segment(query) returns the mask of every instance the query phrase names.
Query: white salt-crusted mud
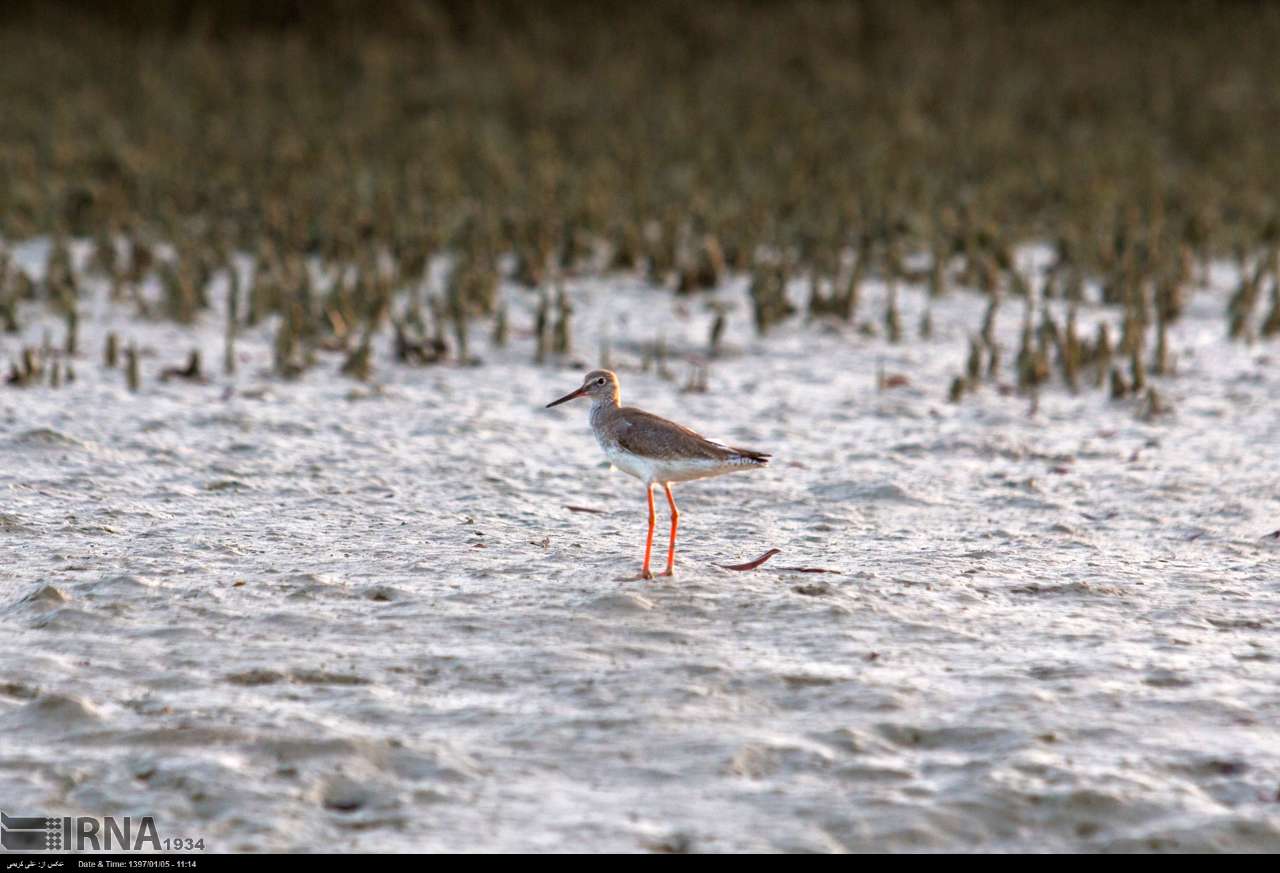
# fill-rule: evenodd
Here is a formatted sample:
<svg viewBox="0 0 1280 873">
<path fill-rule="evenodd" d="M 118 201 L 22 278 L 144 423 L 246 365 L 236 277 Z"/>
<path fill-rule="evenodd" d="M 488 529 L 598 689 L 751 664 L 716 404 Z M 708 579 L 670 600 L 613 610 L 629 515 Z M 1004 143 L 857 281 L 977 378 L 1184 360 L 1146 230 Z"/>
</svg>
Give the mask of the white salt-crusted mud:
<svg viewBox="0 0 1280 873">
<path fill-rule="evenodd" d="M 1280 398 L 1280 346 L 1228 344 L 1222 312 L 1230 270 L 1218 270 L 1172 335 L 1179 376 L 1155 383 L 1171 413 L 1143 419 L 1138 403 L 1047 388 L 1034 415 L 1027 399 L 985 387 L 956 406 L 945 401 L 985 302 L 959 291 L 933 307 L 934 340 L 892 345 L 850 327 L 787 325 L 762 342 L 753 336 L 741 281 L 718 295 L 732 305 L 725 356 L 709 363 L 706 393 L 683 393 L 713 317 L 701 298 L 674 298 L 626 278 L 573 282 L 578 356 L 558 367 L 531 364 L 532 297 L 508 288 L 514 337 L 506 350 L 487 348 L 479 326 L 471 344 L 486 366 L 394 367 L 382 342 L 370 386 L 338 377 L 336 355 L 292 383 L 271 379 L 268 331 L 242 336 L 238 376 L 221 376 L 221 315 L 191 329 L 141 321 L 102 298 L 85 308 L 74 384 L 0 391 L 0 800 L 14 814 L 153 814 L 162 836 L 204 838 L 209 850 L 1280 850 Z M 770 467 L 675 488 L 683 512 L 677 578 L 636 583 L 646 514 L 642 485 L 606 468 L 580 407 L 541 409 L 598 364 L 606 334 L 625 400 L 732 444 L 774 452 Z M 99 359 L 108 329 L 143 349 L 143 389 L 134 395 Z M 23 337 L 0 337 L 0 355 L 61 335 L 61 322 L 29 311 Z M 195 346 L 202 349 L 210 384 L 156 380 Z M 670 379 L 640 368 L 646 344 L 665 336 Z M 998 327 L 1011 361 L 1022 312 L 1008 304 Z M 925 296 L 902 290 L 903 324 L 915 328 Z M 860 319 L 879 323 L 883 288 L 869 285 Z M 723 570 L 772 548 L 782 552 L 752 573 Z M 19 263 L 42 264 L 42 244 L 18 247 Z M 879 374 L 906 376 L 907 384 L 878 391 Z"/>
</svg>

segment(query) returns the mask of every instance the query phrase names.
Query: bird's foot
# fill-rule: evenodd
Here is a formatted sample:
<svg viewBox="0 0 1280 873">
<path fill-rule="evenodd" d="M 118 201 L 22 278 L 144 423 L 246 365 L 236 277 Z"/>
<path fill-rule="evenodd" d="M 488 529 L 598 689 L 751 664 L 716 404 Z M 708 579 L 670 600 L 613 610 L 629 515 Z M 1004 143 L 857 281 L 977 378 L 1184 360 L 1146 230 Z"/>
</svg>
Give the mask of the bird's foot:
<svg viewBox="0 0 1280 873">
<path fill-rule="evenodd" d="M 674 568 L 669 568 L 657 575 L 664 577 L 674 577 L 675 575 Z"/>
<path fill-rule="evenodd" d="M 618 580 L 623 582 L 646 581 L 650 581 L 654 579 L 654 574 L 650 571 L 641 571 L 638 575 L 623 577 Z"/>
</svg>

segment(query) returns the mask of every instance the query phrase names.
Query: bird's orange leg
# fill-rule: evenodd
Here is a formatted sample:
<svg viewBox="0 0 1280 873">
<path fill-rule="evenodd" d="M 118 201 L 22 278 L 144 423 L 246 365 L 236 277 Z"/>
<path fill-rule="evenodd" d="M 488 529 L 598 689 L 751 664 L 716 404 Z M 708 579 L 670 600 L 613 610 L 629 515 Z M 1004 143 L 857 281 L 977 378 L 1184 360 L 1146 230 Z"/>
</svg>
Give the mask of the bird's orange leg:
<svg viewBox="0 0 1280 873">
<path fill-rule="evenodd" d="M 666 568 L 662 576 L 674 576 L 674 560 L 679 514 L 669 483 L 664 483 L 664 488 L 669 505 L 671 518 L 671 525 Z"/>
<path fill-rule="evenodd" d="M 646 491 L 647 495 L 649 515 L 647 536 L 641 577 L 645 579 L 652 579 L 653 575 L 650 569 L 650 558 L 656 520 L 654 500 L 651 486 L 647 486 Z"/>
</svg>

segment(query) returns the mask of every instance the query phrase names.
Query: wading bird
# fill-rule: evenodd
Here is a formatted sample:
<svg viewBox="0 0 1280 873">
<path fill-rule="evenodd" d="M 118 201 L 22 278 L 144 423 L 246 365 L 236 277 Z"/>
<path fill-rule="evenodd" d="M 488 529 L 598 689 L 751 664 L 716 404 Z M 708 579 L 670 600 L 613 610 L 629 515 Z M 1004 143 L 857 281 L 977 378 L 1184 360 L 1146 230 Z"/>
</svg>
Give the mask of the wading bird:
<svg viewBox="0 0 1280 873">
<path fill-rule="evenodd" d="M 662 484 L 670 507 L 671 525 L 666 568 L 662 575 L 674 575 L 675 547 L 679 515 L 671 490 L 671 483 L 711 477 L 731 472 L 765 466 L 771 454 L 716 443 L 683 426 L 636 408 L 621 406 L 619 383 L 616 375 L 608 370 L 593 370 L 587 374 L 581 387 L 546 405 L 550 408 L 580 397 L 591 398 L 589 420 L 597 441 L 613 466 L 645 482 L 648 505 L 648 530 L 640 578 L 651 579 L 650 558 L 656 520 L 653 492 L 654 485 Z"/>
</svg>

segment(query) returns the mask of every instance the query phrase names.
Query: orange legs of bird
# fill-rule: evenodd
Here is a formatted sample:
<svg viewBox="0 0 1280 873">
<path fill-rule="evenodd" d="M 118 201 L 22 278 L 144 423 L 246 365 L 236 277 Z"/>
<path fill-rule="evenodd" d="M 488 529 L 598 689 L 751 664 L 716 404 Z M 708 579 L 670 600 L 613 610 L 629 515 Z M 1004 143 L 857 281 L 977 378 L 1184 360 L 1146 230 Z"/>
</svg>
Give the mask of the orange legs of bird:
<svg viewBox="0 0 1280 873">
<path fill-rule="evenodd" d="M 646 489 L 648 508 L 648 526 L 642 570 L 639 579 L 652 580 L 654 576 L 650 568 L 651 553 L 656 523 L 656 513 L 652 485 Z M 679 518 L 679 513 L 669 483 L 663 483 L 664 488 L 671 514 L 671 525 L 666 567 L 665 571 L 659 575 L 668 576 L 674 576 L 675 547 Z"/>
<path fill-rule="evenodd" d="M 654 500 L 651 486 L 647 486 L 646 490 L 648 503 L 648 529 L 641 578 L 648 580 L 654 578 L 650 569 L 650 557 L 656 520 Z"/>
<path fill-rule="evenodd" d="M 663 484 L 670 510 L 671 524 L 666 568 L 662 576 L 674 576 L 674 565 L 675 551 L 679 514 L 669 483 Z"/>
</svg>

